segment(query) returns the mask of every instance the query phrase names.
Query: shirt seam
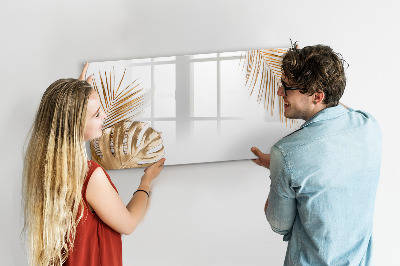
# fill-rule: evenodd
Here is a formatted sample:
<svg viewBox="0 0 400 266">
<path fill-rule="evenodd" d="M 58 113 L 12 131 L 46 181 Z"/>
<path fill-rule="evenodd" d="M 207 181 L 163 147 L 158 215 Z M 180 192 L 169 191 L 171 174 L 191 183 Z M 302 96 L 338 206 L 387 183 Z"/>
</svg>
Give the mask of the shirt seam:
<svg viewBox="0 0 400 266">
<path fill-rule="evenodd" d="M 295 147 L 295 149 L 287 153 L 289 155 L 291 154 L 300 148 L 309 144 L 311 144 L 317 141 L 322 140 L 329 137 L 340 135 L 353 131 L 356 129 L 360 128 L 361 127 L 357 127 L 344 131 L 342 131 L 337 133 L 331 134 L 327 134 L 314 139 L 309 142 L 301 144 L 301 145 Z"/>
<path fill-rule="evenodd" d="M 281 154 L 283 159 L 283 165 L 284 173 L 286 173 L 287 178 L 291 185 L 294 183 L 292 179 L 293 170 L 290 164 L 287 159 L 287 157 L 285 153 L 281 148 L 276 145 L 275 146 Z M 276 193 L 278 195 L 282 198 L 284 198 L 274 189 L 273 189 Z M 279 176 L 278 174 L 278 178 L 282 178 Z M 289 187 L 292 188 L 292 186 Z M 294 200 L 296 198 L 295 196 Z M 290 199 L 292 199 L 291 197 Z"/>
<path fill-rule="evenodd" d="M 287 160 L 287 154 L 284 150 L 279 147 L 280 146 L 275 145 L 275 146 L 279 151 L 282 155 L 284 162 L 284 170 L 288 171 L 286 172 L 292 174 L 293 172 L 293 171 L 291 167 L 289 162 Z"/>
</svg>

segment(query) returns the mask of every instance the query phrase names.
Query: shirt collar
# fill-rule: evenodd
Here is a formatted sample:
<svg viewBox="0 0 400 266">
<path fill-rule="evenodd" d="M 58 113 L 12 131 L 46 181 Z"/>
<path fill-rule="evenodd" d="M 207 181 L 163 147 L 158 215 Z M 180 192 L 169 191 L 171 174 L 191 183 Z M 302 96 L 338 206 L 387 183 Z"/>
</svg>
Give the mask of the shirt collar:
<svg viewBox="0 0 400 266">
<path fill-rule="evenodd" d="M 332 119 L 341 116 L 349 111 L 349 109 L 347 109 L 341 105 L 337 105 L 337 106 L 326 108 L 322 110 L 316 114 L 304 123 L 300 128 L 301 129 L 313 123 L 317 122 Z"/>
</svg>

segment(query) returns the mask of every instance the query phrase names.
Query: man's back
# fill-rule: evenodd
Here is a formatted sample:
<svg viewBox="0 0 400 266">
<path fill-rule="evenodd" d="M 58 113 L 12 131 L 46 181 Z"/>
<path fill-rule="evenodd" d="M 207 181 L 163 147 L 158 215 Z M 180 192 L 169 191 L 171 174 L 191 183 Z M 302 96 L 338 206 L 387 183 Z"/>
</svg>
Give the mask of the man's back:
<svg viewBox="0 0 400 266">
<path fill-rule="evenodd" d="M 288 249 L 284 265 L 369 265 L 371 252 L 372 226 L 375 195 L 379 177 L 381 154 L 381 139 L 380 130 L 376 120 L 367 114 L 338 106 L 325 109 L 310 119 L 297 131 L 278 142 L 271 150 L 271 190 L 269 199 L 270 203 L 267 210 L 267 217 L 274 231 L 285 235 L 284 239 L 289 241 Z M 284 205 L 287 213 L 284 213 L 285 223 L 276 215 Z"/>
</svg>

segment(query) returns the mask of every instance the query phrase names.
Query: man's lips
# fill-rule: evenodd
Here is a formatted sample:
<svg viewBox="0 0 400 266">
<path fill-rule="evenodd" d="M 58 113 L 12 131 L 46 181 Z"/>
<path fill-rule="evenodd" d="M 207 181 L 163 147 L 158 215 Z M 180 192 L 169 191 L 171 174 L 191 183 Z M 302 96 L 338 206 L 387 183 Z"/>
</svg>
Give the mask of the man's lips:
<svg viewBox="0 0 400 266">
<path fill-rule="evenodd" d="M 287 102 L 284 102 L 284 107 L 287 108 L 291 105 Z"/>
</svg>

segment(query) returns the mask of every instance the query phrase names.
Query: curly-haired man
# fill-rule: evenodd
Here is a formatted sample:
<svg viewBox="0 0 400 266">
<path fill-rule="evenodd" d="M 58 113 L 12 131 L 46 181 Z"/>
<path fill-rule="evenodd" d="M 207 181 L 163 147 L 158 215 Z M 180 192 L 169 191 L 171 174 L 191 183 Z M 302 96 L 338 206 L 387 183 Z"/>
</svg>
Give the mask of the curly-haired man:
<svg viewBox="0 0 400 266">
<path fill-rule="evenodd" d="M 255 147 L 251 149 L 258 158 L 253 160 L 257 164 L 270 169 L 271 186 L 265 209 L 267 219 L 273 231 L 283 235 L 284 242 L 289 240 L 284 265 L 371 265 L 373 208 L 380 170 L 381 154 L 381 133 L 377 121 L 368 113 L 351 109 L 338 103 L 345 89 L 346 80 L 342 57 L 327 46 L 317 45 L 299 49 L 295 45 L 284 55 L 282 67 L 282 85 L 276 93 L 284 99 L 284 116 L 291 119 L 302 119 L 306 121 L 298 130 L 283 138 L 272 147 L 270 154 L 265 154 Z"/>
</svg>

